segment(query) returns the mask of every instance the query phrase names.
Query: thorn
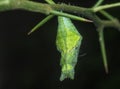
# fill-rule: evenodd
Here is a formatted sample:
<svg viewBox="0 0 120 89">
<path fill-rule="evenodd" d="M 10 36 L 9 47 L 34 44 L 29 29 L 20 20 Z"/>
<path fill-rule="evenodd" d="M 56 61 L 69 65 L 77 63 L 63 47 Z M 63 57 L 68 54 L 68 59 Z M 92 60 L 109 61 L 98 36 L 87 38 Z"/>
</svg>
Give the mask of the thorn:
<svg viewBox="0 0 120 89">
<path fill-rule="evenodd" d="M 27 33 L 27 35 L 31 35 L 31 33 L 32 33 L 36 30 L 38 29 L 35 27 Z"/>
<path fill-rule="evenodd" d="M 108 66 L 106 65 L 104 66 L 106 74 L 110 73 L 109 72 Z"/>
<path fill-rule="evenodd" d="M 47 22 L 55 16 L 53 15 L 49 15 L 41 21 L 35 26 L 32 28 L 33 29 L 29 31 L 28 34 L 29 35 L 35 31 L 39 29 L 38 28 L 45 24 Z"/>
<path fill-rule="evenodd" d="M 29 35 L 33 32 L 31 31 L 30 31 L 26 34 Z"/>
<path fill-rule="evenodd" d="M 93 21 L 88 19 L 84 19 L 85 22 L 93 22 Z"/>
</svg>

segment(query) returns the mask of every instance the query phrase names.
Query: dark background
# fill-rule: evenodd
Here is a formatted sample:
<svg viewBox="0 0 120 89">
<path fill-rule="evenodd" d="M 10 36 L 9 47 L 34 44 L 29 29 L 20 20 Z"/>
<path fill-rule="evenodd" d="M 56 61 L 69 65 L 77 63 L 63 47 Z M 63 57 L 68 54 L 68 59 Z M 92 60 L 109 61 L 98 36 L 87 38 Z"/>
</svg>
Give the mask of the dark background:
<svg viewBox="0 0 120 89">
<path fill-rule="evenodd" d="M 105 29 L 105 33 L 106 48 L 108 60 L 109 70 L 109 74 L 106 74 L 104 70 L 101 53 L 100 50 L 98 38 L 98 35 L 94 26 L 92 23 L 86 23 L 77 21 L 73 21 L 73 22 L 83 37 L 83 40 L 78 59 L 78 62 L 76 68 L 75 79 L 73 80 L 67 79 L 62 82 L 59 81 L 60 73 L 60 64 L 59 66 L 60 58 L 60 54 L 57 50 L 55 44 L 57 29 L 57 17 L 54 18 L 41 27 L 40 29 L 29 36 L 27 34 L 32 28 L 33 27 L 46 16 L 42 14 L 19 10 L 14 10 L 16 11 L 12 11 L 2 12 L 0 14 L 0 89 L 120 89 L 120 36 L 120 32 L 113 28 L 109 28 Z M 98 0 L 56 0 L 56 2 L 64 2 L 69 4 L 81 6 L 86 7 L 90 7 Z M 119 7 L 106 10 L 109 12 L 114 16 L 120 19 L 120 8 Z M 112 3 L 120 1 L 120 0 L 105 0 L 104 4 L 108 3 Z"/>
</svg>

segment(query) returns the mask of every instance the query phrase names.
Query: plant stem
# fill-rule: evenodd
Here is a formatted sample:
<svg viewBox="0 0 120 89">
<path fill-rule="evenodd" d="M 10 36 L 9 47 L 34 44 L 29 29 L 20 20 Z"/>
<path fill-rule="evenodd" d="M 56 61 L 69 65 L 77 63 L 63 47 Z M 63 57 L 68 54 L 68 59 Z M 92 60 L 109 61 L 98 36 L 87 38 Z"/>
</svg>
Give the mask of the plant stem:
<svg viewBox="0 0 120 89">
<path fill-rule="evenodd" d="M 72 19 L 81 21 L 88 22 L 92 22 L 92 21 L 84 18 L 73 15 L 65 13 L 64 13 L 57 11 L 51 11 L 51 13 L 55 15 L 67 17 Z"/>
<path fill-rule="evenodd" d="M 66 14 L 68 13 L 72 13 L 81 15 L 93 21 L 96 27 L 98 27 L 101 22 L 103 21 L 95 14 L 97 10 L 98 11 L 105 9 L 111 8 L 116 6 L 120 6 L 120 3 L 119 2 L 117 3 L 106 5 L 99 6 L 94 8 L 87 8 L 76 6 L 69 5 L 65 4 L 48 4 L 37 2 L 26 0 L 0 0 L 0 11 L 16 10 L 18 9 L 23 10 L 25 10 L 33 12 L 42 13 L 48 15 L 52 14 L 55 15 L 61 15 L 65 17 L 73 18 L 79 20 L 81 19 L 77 17 L 79 16 L 77 16 L 70 14 Z M 112 27 L 116 27 L 115 23 L 116 25 L 117 23 L 117 26 L 120 24 L 119 21 L 116 21 L 112 26 Z M 63 13 L 58 11 L 68 12 L 67 13 Z M 110 22 L 112 21 L 108 20 L 106 20 Z M 105 25 L 107 24 L 103 23 L 102 24 L 106 24 Z"/>
<path fill-rule="evenodd" d="M 100 12 L 100 13 L 104 15 L 104 16 L 110 20 L 114 20 L 115 18 L 111 15 L 106 12 L 107 11 L 102 10 L 98 12 Z"/>
<path fill-rule="evenodd" d="M 110 20 L 114 20 L 114 17 L 105 11 L 103 10 L 99 11 L 100 13 Z M 98 2 L 92 7 L 94 8 L 99 7 L 97 6 L 101 5 L 104 0 L 98 0 Z"/>
<path fill-rule="evenodd" d="M 50 5 L 36 2 L 25 0 L 0 0 L 0 11 L 14 10 L 17 9 L 25 10 L 33 12 L 37 12 L 45 14 L 50 14 L 51 9 Z"/>
<path fill-rule="evenodd" d="M 103 26 L 99 26 L 97 30 L 98 30 L 99 36 L 99 41 L 102 55 L 103 62 L 106 74 L 107 72 L 108 74 L 108 68 L 107 59 L 105 46 L 104 39 L 104 35 L 103 31 L 104 27 Z M 104 0 L 98 0 L 98 1 L 93 7 L 93 8 L 97 8 Z M 108 18 L 112 19 L 111 18 L 113 17 L 109 17 L 111 16 L 106 12 L 102 10 L 101 13 Z"/>
<path fill-rule="evenodd" d="M 120 6 L 120 2 L 116 2 L 118 3 L 115 3 L 107 5 L 99 6 L 93 9 L 94 12 L 98 12 L 98 11 L 111 8 Z"/>
<path fill-rule="evenodd" d="M 102 4 L 102 2 L 105 0 L 98 0 L 98 1 L 93 7 L 93 8 L 97 7 Z"/>
<path fill-rule="evenodd" d="M 105 72 L 108 73 L 108 65 L 107 61 L 106 50 L 104 40 L 104 31 L 103 33 L 104 29 L 103 27 L 99 27 L 98 29 L 99 37 L 99 41 L 102 55 L 103 59 L 104 69 L 105 67 Z"/>
</svg>

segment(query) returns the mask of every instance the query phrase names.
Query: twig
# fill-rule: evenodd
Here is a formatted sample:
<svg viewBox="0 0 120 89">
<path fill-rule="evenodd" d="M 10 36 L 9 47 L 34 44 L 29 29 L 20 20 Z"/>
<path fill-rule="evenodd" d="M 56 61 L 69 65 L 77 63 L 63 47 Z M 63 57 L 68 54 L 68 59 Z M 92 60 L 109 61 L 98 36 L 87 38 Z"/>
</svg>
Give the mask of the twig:
<svg viewBox="0 0 120 89">
<path fill-rule="evenodd" d="M 100 6 L 93 9 L 94 12 L 97 12 L 101 10 L 110 9 L 111 8 L 120 6 L 120 2 L 116 3 L 115 3 L 107 5 Z"/>
<path fill-rule="evenodd" d="M 104 35 L 103 30 L 104 32 L 104 28 L 101 24 L 101 26 L 99 26 L 97 30 L 99 34 L 99 41 L 102 55 L 104 67 L 105 68 L 105 72 L 108 73 L 108 65 L 107 60 L 106 51 L 104 39 Z"/>
<path fill-rule="evenodd" d="M 106 5 L 99 6 L 95 8 L 87 8 L 75 6 L 73 6 L 65 4 L 51 4 L 53 5 L 49 4 L 41 3 L 32 1 L 24 0 L 0 0 L 0 11 L 12 10 L 15 9 L 13 10 L 18 9 L 20 9 L 29 11 L 34 12 L 42 13 L 48 15 L 52 13 L 50 12 L 57 11 L 62 11 L 60 10 L 64 11 L 77 14 L 81 14 L 83 16 L 87 17 L 89 19 L 93 20 L 93 21 L 97 19 L 92 18 L 94 17 L 90 15 L 92 15 L 96 16 L 95 15 L 91 13 L 95 13 L 95 12 L 100 10 L 103 9 L 111 8 L 116 6 L 120 6 L 119 4 L 120 4 L 119 2 L 117 3 Z"/>
<path fill-rule="evenodd" d="M 98 1 L 93 7 L 93 8 L 97 7 L 102 4 L 102 2 L 105 0 L 98 0 Z"/>
</svg>

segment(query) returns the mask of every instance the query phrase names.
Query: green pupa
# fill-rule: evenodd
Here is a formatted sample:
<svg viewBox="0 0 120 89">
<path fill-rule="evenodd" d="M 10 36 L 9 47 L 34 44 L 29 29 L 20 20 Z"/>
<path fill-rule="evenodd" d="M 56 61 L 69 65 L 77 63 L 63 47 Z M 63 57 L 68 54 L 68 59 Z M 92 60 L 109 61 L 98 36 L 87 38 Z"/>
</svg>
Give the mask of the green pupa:
<svg viewBox="0 0 120 89">
<path fill-rule="evenodd" d="M 60 67 L 61 65 L 61 72 L 60 81 L 62 81 L 66 78 L 74 79 L 75 68 L 77 61 L 78 56 L 81 43 L 82 39 L 82 37 L 80 33 L 79 33 L 74 25 L 69 18 L 60 16 L 58 16 L 58 28 L 56 40 L 56 45 L 58 50 L 61 54 Z"/>
</svg>

